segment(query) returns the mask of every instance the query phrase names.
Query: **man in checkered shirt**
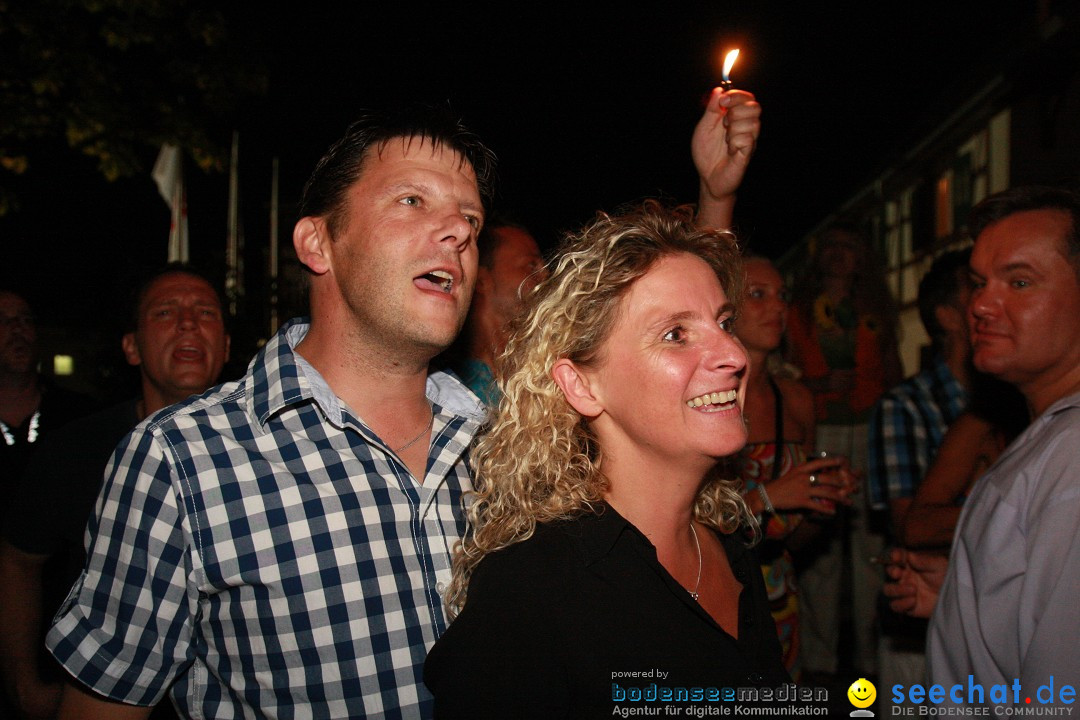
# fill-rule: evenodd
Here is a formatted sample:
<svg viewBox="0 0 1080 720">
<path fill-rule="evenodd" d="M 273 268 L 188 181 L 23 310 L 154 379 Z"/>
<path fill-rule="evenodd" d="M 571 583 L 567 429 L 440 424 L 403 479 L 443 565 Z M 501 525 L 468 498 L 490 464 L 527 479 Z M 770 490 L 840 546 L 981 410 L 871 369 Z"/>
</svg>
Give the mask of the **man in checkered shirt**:
<svg viewBox="0 0 1080 720">
<path fill-rule="evenodd" d="M 932 355 L 925 369 L 885 392 L 871 414 L 869 437 L 869 487 L 871 506 L 876 510 L 889 511 L 892 540 L 897 541 L 915 492 L 933 461 L 949 426 L 966 408 L 970 347 L 966 325 L 966 306 L 970 293 L 967 275 L 970 250 L 948 252 L 936 259 L 919 283 L 918 302 L 920 317 L 932 343 Z"/>
<path fill-rule="evenodd" d="M 429 361 L 452 342 L 466 315 L 478 264 L 475 241 L 491 197 L 494 157 L 453 118 L 415 112 L 406 117 L 369 114 L 353 125 L 322 159 L 305 187 L 293 245 L 310 274 L 310 319 L 287 323 L 252 361 L 244 377 L 157 413 L 138 426 L 115 452 L 88 533 L 88 563 L 47 637 L 49 648 L 76 681 L 64 691 L 60 717 L 143 718 L 168 694 L 182 715 L 201 718 L 270 717 L 430 717 L 431 699 L 420 680 L 425 654 L 446 626 L 441 595 L 450 578 L 450 551 L 464 529 L 459 500 L 470 484 L 464 455 L 482 420 L 482 405 L 456 378 L 428 371 Z"/>
</svg>

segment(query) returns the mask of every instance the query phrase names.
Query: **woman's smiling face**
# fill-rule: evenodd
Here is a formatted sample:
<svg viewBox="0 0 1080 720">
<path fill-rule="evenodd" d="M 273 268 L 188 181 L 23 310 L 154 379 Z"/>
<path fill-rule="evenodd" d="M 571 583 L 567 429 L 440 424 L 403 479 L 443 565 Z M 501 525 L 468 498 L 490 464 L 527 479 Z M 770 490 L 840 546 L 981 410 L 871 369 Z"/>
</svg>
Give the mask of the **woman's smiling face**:
<svg viewBox="0 0 1080 720">
<path fill-rule="evenodd" d="M 693 458 L 705 464 L 738 451 L 747 441 L 741 406 L 747 359 L 745 351 L 733 333 L 734 309 L 710 265 L 692 254 L 666 255 L 632 285 L 619 304 L 616 321 L 597 358 L 586 370 L 593 392 L 603 409 L 594 427 L 605 456 L 625 448 L 628 452 L 644 454 L 639 459 L 674 461 Z"/>
</svg>

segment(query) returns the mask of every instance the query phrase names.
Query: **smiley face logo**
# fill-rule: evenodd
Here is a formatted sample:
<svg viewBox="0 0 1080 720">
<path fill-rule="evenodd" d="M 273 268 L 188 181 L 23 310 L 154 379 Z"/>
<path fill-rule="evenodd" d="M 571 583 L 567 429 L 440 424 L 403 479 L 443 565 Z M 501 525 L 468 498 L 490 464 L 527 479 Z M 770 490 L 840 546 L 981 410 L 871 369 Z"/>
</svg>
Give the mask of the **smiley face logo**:
<svg viewBox="0 0 1080 720">
<path fill-rule="evenodd" d="M 868 707 L 874 703 L 876 699 L 876 688 L 872 683 L 864 678 L 860 678 L 849 687 L 847 694 L 849 700 L 854 707 L 863 709 Z"/>
</svg>

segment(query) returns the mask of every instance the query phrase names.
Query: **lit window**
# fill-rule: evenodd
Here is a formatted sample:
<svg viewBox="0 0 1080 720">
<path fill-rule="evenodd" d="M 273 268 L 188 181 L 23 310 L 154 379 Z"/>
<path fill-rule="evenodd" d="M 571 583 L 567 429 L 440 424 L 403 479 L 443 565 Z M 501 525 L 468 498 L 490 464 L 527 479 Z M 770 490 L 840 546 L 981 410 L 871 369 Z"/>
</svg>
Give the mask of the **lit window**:
<svg viewBox="0 0 1080 720">
<path fill-rule="evenodd" d="M 53 371 L 56 376 L 69 376 L 73 374 L 74 370 L 74 360 L 72 356 L 68 355 L 58 355 L 53 356 Z"/>
</svg>

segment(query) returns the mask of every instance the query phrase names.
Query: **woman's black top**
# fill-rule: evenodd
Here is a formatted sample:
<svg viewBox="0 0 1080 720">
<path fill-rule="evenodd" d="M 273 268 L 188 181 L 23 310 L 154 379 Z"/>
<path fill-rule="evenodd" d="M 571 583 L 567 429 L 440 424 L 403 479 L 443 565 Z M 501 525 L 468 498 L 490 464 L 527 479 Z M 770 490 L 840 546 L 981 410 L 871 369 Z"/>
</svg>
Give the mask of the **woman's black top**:
<svg viewBox="0 0 1080 720">
<path fill-rule="evenodd" d="M 677 705 L 736 704 L 729 699 L 741 688 L 776 688 L 788 682 L 758 563 L 742 537 L 718 534 L 735 578 L 742 584 L 738 612 L 738 640 L 726 633 L 658 562 L 654 547 L 643 534 L 610 507 L 602 505 L 599 514 L 588 513 L 571 520 L 539 525 L 532 538 L 485 557 L 472 576 L 465 608 L 434 647 L 426 660 L 424 680 L 436 699 L 436 718 L 610 718 L 616 706 L 631 707 Z"/>
</svg>

